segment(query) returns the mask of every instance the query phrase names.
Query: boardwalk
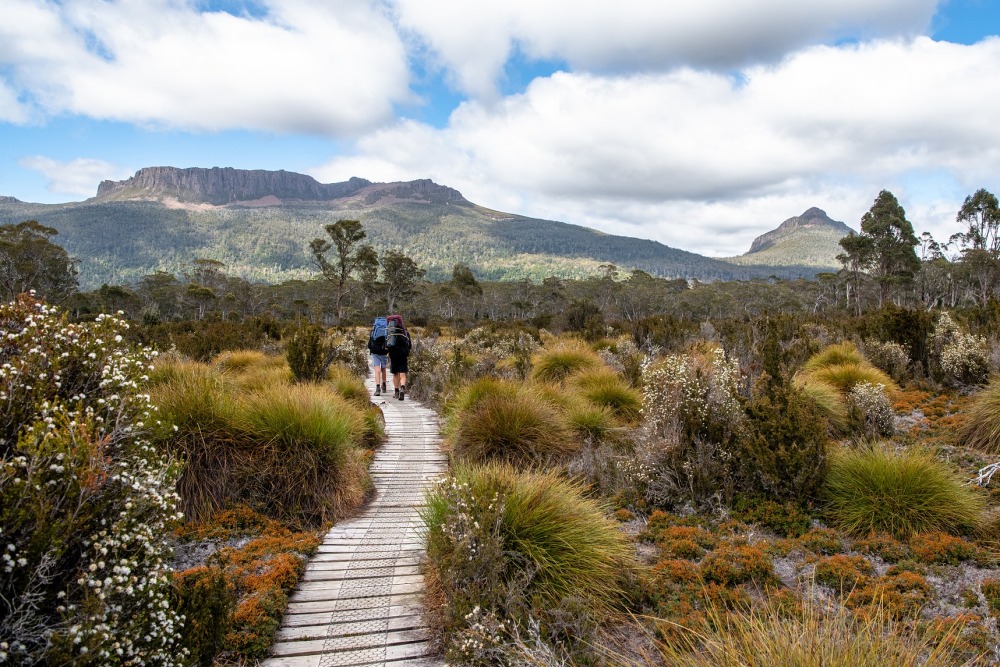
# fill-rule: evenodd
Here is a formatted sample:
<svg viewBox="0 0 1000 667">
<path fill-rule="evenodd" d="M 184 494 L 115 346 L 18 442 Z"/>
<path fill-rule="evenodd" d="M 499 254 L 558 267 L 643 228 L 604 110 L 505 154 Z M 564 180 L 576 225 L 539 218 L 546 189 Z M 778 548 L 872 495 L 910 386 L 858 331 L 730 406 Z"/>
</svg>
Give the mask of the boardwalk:
<svg viewBox="0 0 1000 667">
<path fill-rule="evenodd" d="M 337 524 L 327 535 L 294 594 L 265 667 L 321 667 L 375 665 L 407 667 L 432 667 L 444 663 L 430 655 L 427 630 L 421 614 L 420 600 L 423 584 L 418 565 L 424 551 L 418 513 L 428 486 L 446 470 L 446 458 L 440 450 L 437 414 L 408 398 L 402 402 L 389 397 L 372 398 L 385 414 L 388 441 L 378 452 L 371 468 L 378 495 L 360 516 Z"/>
</svg>

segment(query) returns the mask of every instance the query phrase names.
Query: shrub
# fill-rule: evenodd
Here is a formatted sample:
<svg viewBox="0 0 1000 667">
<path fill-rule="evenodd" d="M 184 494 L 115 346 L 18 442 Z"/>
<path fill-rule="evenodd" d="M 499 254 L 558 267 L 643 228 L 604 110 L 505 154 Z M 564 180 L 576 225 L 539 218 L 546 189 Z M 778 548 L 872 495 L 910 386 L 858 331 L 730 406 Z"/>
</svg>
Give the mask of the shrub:
<svg viewBox="0 0 1000 667">
<path fill-rule="evenodd" d="M 499 460 L 520 464 L 536 464 L 558 460 L 575 451 L 579 445 L 571 436 L 563 416 L 553 407 L 531 391 L 512 385 L 507 390 L 486 394 L 467 409 L 454 414 L 455 426 L 451 436 L 452 452 L 461 459 L 472 462 Z"/>
<path fill-rule="evenodd" d="M 191 661 L 201 667 L 212 667 L 216 657 L 225 647 L 225 639 L 231 625 L 231 617 L 235 604 L 235 593 L 232 583 L 227 580 L 223 571 L 218 565 L 196 567 L 174 574 L 175 601 L 174 608 L 185 618 L 181 641 L 182 645 L 188 649 Z"/>
<path fill-rule="evenodd" d="M 734 517 L 749 523 L 756 523 L 763 527 L 773 531 L 780 536 L 791 538 L 799 537 L 809 530 L 811 524 L 811 520 L 808 514 L 804 512 L 800 506 L 792 502 L 779 503 L 771 500 L 743 499 L 736 503 Z"/>
<path fill-rule="evenodd" d="M 423 516 L 428 529 L 429 578 L 442 590 L 445 606 L 440 612 L 439 623 L 447 633 L 448 658 L 471 662 L 470 647 L 461 641 L 473 637 L 485 622 L 498 631 L 497 642 L 517 628 L 525 629 L 529 618 L 541 619 L 551 628 L 554 610 L 573 598 L 584 601 L 578 615 L 606 613 L 622 596 L 621 575 L 631 567 L 631 548 L 624 535 L 595 502 L 586 498 L 581 487 L 554 474 L 520 473 L 508 465 L 492 464 L 483 467 L 457 466 L 450 477 L 430 494 Z"/>
<path fill-rule="evenodd" d="M 824 584 L 840 591 L 850 591 L 867 577 L 873 574 L 873 567 L 865 557 L 838 554 L 825 557 L 816 561 L 814 572 L 814 578 L 817 583 Z"/>
<path fill-rule="evenodd" d="M 919 562 L 929 564 L 935 564 L 958 565 L 961 561 L 974 560 L 980 556 L 979 550 L 976 545 L 964 539 L 936 531 L 920 533 L 913 535 L 909 545 L 915 559 Z"/>
<path fill-rule="evenodd" d="M 334 347 L 326 338 L 323 328 L 317 325 L 303 325 L 293 333 L 286 344 L 286 357 L 294 378 L 299 382 L 318 382 L 326 376 L 327 371 L 335 356 Z"/>
<path fill-rule="evenodd" d="M 717 583 L 726 586 L 732 586 L 753 581 L 759 584 L 773 583 L 776 579 L 773 570 L 773 563 L 770 556 L 758 546 L 746 544 L 723 543 L 702 560 L 699 570 L 704 581 Z"/>
<path fill-rule="evenodd" d="M 990 454 L 1000 454 L 1000 383 L 992 382 L 975 394 L 966 411 L 966 419 L 959 425 L 957 435 L 959 442 L 965 445 Z"/>
<path fill-rule="evenodd" d="M 561 382 L 573 375 L 583 371 L 596 369 L 603 366 L 601 358 L 588 347 L 580 343 L 567 342 L 553 348 L 541 351 L 533 359 L 532 377 L 537 381 L 546 382 Z"/>
<path fill-rule="evenodd" d="M 965 385 L 972 385 L 983 384 L 987 382 L 991 369 L 989 345 L 984 337 L 967 334 L 958 334 L 942 348 L 940 356 L 940 366 L 946 380 L 954 384 Z"/>
<path fill-rule="evenodd" d="M 774 500 L 807 502 L 817 497 L 826 466 L 826 451 L 827 445 L 826 426 L 818 409 L 798 390 L 793 387 L 777 386 L 757 397 L 746 408 L 746 426 L 739 439 L 736 460 L 747 488 Z"/>
<path fill-rule="evenodd" d="M 882 558 L 886 562 L 894 563 L 905 559 L 911 556 L 909 549 L 906 545 L 887 533 L 871 533 L 865 538 L 855 543 L 855 548 L 862 553 Z"/>
<path fill-rule="evenodd" d="M 832 522 L 850 534 L 860 536 L 873 532 L 887 532 L 896 537 L 906 537 L 916 532 L 931 530 L 955 531 L 975 524 L 983 508 L 983 498 L 948 466 L 924 452 L 908 450 L 895 452 L 883 446 L 876 445 L 854 449 L 840 449 L 831 459 L 824 490 L 827 511 Z"/>
<path fill-rule="evenodd" d="M 981 581 L 981 591 L 986 601 L 988 610 L 991 616 L 995 618 L 1000 617 L 1000 579 L 996 578 L 988 578 Z"/>
<path fill-rule="evenodd" d="M 123 340 L 129 324 L 105 315 L 88 324 L 70 324 L 57 312 L 25 295 L 15 303 L 0 306 L 0 503 L 0 601 L 0 643 L 5 661 L 15 664 L 185 665 L 187 654 L 179 644 L 181 620 L 169 604 L 171 591 L 166 562 L 168 529 L 176 519 L 175 468 L 149 445 L 145 432 L 154 415 L 147 396 L 139 391 L 154 355 L 149 349 L 135 349 Z"/>
<path fill-rule="evenodd" d="M 859 382 L 850 389 L 847 400 L 849 419 L 853 427 L 853 432 L 858 433 L 870 438 L 890 436 L 895 432 L 895 413 L 882 385 L 874 385 L 867 382 Z"/>
<path fill-rule="evenodd" d="M 857 611 L 875 610 L 875 615 L 884 614 L 899 619 L 912 619 L 930 601 L 933 591 L 925 577 L 916 572 L 893 566 L 884 575 L 867 579 L 860 585 L 850 591 L 845 601 L 846 606 Z"/>
<path fill-rule="evenodd" d="M 868 338 L 863 341 L 865 356 L 872 364 L 892 377 L 895 381 L 900 382 L 907 376 L 910 359 L 910 352 L 902 345 L 892 341 L 884 341 L 873 338 Z"/>
<path fill-rule="evenodd" d="M 803 547 L 817 554 L 831 555 L 842 551 L 843 547 L 840 537 L 836 531 L 825 528 L 813 528 L 801 536 L 799 540 Z"/>
</svg>

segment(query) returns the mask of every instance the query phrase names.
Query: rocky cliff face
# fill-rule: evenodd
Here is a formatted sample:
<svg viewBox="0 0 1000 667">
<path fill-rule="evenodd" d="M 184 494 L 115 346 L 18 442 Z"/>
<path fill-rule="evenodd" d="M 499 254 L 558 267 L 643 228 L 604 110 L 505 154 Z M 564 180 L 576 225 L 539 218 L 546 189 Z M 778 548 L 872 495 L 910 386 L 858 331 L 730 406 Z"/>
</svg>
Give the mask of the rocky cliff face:
<svg viewBox="0 0 1000 667">
<path fill-rule="evenodd" d="M 323 184 L 306 175 L 285 171 L 245 170 L 230 168 L 199 168 L 152 167 L 141 169 L 132 177 L 124 181 L 104 181 L 98 186 L 97 200 L 158 200 L 174 198 L 182 202 L 221 205 L 277 199 L 279 203 L 286 202 L 327 201 L 378 192 L 377 198 L 386 197 L 446 201 L 464 201 L 462 195 L 455 190 L 422 179 L 408 183 L 378 184 L 356 177 L 341 183 Z"/>
<path fill-rule="evenodd" d="M 854 232 L 849 226 L 842 222 L 833 220 L 821 209 L 814 207 L 805 211 L 802 215 L 793 217 L 786 220 L 775 229 L 756 238 L 752 244 L 748 254 L 760 252 L 771 247 L 780 240 L 802 229 L 818 229 L 827 228 L 844 236 Z"/>
</svg>

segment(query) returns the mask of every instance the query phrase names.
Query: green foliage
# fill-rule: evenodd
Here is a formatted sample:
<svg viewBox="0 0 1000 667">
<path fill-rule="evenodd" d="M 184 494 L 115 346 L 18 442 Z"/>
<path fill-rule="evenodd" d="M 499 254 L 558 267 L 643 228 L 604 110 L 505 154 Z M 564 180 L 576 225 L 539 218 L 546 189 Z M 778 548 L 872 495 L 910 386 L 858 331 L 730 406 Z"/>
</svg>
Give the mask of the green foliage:
<svg viewBox="0 0 1000 667">
<path fill-rule="evenodd" d="M 603 366 L 600 357 L 589 348 L 581 344 L 571 341 L 552 348 L 543 350 L 537 354 L 533 360 L 532 378 L 537 381 L 544 382 L 562 382 L 574 374 L 589 370 L 594 370 Z"/>
<path fill-rule="evenodd" d="M 826 457 L 827 440 L 825 423 L 815 403 L 794 387 L 777 386 L 753 399 L 746 407 L 746 427 L 742 432 L 736 457 L 741 474 L 748 487 L 770 499 L 778 501 L 808 502 L 817 497 L 827 464 Z"/>
<path fill-rule="evenodd" d="M 32 219 L 21 223 L 0 225 L 0 299 L 6 302 L 22 294 L 33 290 L 50 302 L 61 302 L 77 289 L 77 272 L 76 263 L 63 248 L 51 242 L 49 238 L 57 234 L 56 229 L 42 225 Z"/>
<path fill-rule="evenodd" d="M 638 391 L 630 387 L 615 373 L 606 370 L 585 372 L 573 377 L 573 383 L 583 397 L 593 405 L 606 408 L 624 423 L 633 424 L 639 420 L 642 407 L 642 397 Z"/>
<path fill-rule="evenodd" d="M 129 337 L 137 342 L 164 350 L 175 349 L 179 353 L 200 361 L 207 361 L 224 351 L 256 349 L 269 342 L 281 339 L 280 326 L 273 318 L 259 317 L 236 322 L 216 319 L 196 320 L 138 325 L 129 333 Z"/>
<path fill-rule="evenodd" d="M 908 350 L 911 362 L 920 365 L 926 373 L 930 360 L 930 345 L 931 335 L 934 328 L 934 314 L 922 308 L 900 308 L 890 303 L 879 309 L 866 313 L 860 321 L 858 327 L 863 337 L 882 341 L 893 342 Z M 883 371 L 890 372 L 887 368 L 879 366 Z"/>
<path fill-rule="evenodd" d="M 335 356 L 334 347 L 331 342 L 327 340 L 324 329 L 317 325 L 306 324 L 300 327 L 288 340 L 286 346 L 286 358 L 296 381 L 303 382 L 317 382 L 325 378 L 329 368 Z"/>
<path fill-rule="evenodd" d="M 481 463 L 493 460 L 505 461 L 521 465 L 549 463 L 559 460 L 577 449 L 579 444 L 571 438 L 564 416 L 549 403 L 541 399 L 535 392 L 513 384 L 501 386 L 498 382 L 497 388 L 505 386 L 507 390 L 499 390 L 482 396 L 469 408 L 456 412 L 454 416 L 455 428 L 451 436 L 452 452 L 461 460 Z"/>
<path fill-rule="evenodd" d="M 180 361 L 159 370 L 151 393 L 160 410 L 163 427 L 155 434 L 159 446 L 183 458 L 184 466 L 178 485 L 186 517 L 203 518 L 230 504 L 240 503 L 293 524 L 316 525 L 342 515 L 361 502 L 367 478 L 356 447 L 367 442 L 364 412 L 325 386 L 314 384 L 295 385 L 273 383 L 261 392 L 242 390 L 237 378 L 222 374 L 205 365 Z"/>
<path fill-rule="evenodd" d="M 828 346 L 808 359 L 801 369 L 803 373 L 812 373 L 821 369 L 846 365 L 859 366 L 867 366 L 867 359 L 859 352 L 854 344 L 850 342 L 843 342 L 838 344 L 833 344 Z"/>
<path fill-rule="evenodd" d="M 186 663 L 185 652 L 177 647 L 182 621 L 169 605 L 166 536 L 176 519 L 175 469 L 146 440 L 146 425 L 156 418 L 147 396 L 138 391 L 154 355 L 151 351 L 135 349 L 123 340 L 128 324 L 108 316 L 87 324 L 69 324 L 53 310 L 26 297 L 0 308 L 0 395 L 0 545 L 0 601 L 0 644 L 5 660 L 15 664 L 127 665 L 138 664 L 179 665 Z"/>
<path fill-rule="evenodd" d="M 545 629 L 552 629 L 561 609 L 575 599 L 577 618 L 604 614 L 620 601 L 622 575 L 632 567 L 631 549 L 623 534 L 594 501 L 585 498 L 584 489 L 553 474 L 521 473 L 506 465 L 493 464 L 483 467 L 457 466 L 450 478 L 430 494 L 423 518 L 428 528 L 428 555 L 432 576 L 444 597 L 441 623 L 447 633 L 448 657 L 464 664 L 481 664 L 498 655 L 502 644 L 510 642 L 515 629 L 526 630 L 530 619 L 541 620 Z M 482 645 L 486 634 L 490 645 Z"/>
<path fill-rule="evenodd" d="M 797 381 L 797 388 L 814 403 L 828 424 L 831 432 L 835 434 L 840 434 L 848 432 L 850 424 L 847 404 L 841 392 L 834 386 L 827 383 L 806 378 Z"/>
<path fill-rule="evenodd" d="M 975 525 L 984 507 L 983 497 L 947 465 L 922 452 L 910 450 L 894 451 L 884 446 L 874 445 L 855 449 L 841 449 L 832 455 L 824 489 L 827 514 L 835 525 L 851 535 L 863 536 L 873 532 L 886 532 L 897 537 L 906 537 L 917 532 L 933 530 L 958 531 Z"/>
<path fill-rule="evenodd" d="M 800 506 L 792 502 L 781 503 L 771 500 L 744 498 L 735 503 L 734 511 L 734 517 L 749 523 L 756 523 L 772 531 L 781 536 L 791 538 L 799 537 L 808 531 L 811 525 L 811 518 Z"/>
<path fill-rule="evenodd" d="M 174 575 L 174 607 L 185 619 L 180 644 L 189 651 L 191 663 L 203 667 L 213 667 L 216 657 L 225 647 L 225 639 L 232 622 L 231 616 L 237 600 L 232 583 L 226 579 L 224 571 L 216 565 L 193 568 Z"/>
</svg>

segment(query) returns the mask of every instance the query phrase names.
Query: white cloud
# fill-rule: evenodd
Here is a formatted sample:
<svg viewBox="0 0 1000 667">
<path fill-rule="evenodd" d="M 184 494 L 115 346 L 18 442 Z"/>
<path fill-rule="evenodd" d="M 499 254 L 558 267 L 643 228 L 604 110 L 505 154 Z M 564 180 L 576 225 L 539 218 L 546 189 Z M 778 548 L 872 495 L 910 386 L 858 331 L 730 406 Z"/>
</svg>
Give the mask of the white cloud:
<svg viewBox="0 0 1000 667">
<path fill-rule="evenodd" d="M 130 175 L 128 171 L 117 165 L 98 159 L 78 158 L 68 162 L 60 162 L 44 156 L 30 156 L 19 159 L 21 166 L 41 173 L 48 179 L 47 190 L 53 193 L 89 197 L 96 194 L 95 184 L 103 180 L 118 180 L 126 178 Z"/>
<path fill-rule="evenodd" d="M 340 180 L 354 174 L 377 180 L 428 177 L 459 189 L 472 201 L 495 208 L 653 238 L 683 249 L 722 255 L 746 252 L 753 237 L 814 205 L 855 227 L 881 188 L 889 188 L 924 220 L 911 217 L 918 231 L 929 230 L 941 241 L 955 231 L 944 193 L 913 188 L 915 172 L 938 169 L 952 179 L 955 211 L 964 195 L 980 187 L 998 189 L 1000 130 L 994 111 L 1000 107 L 1000 37 L 967 47 L 918 38 L 840 47 L 815 47 L 792 55 L 778 65 L 749 67 L 740 86 L 721 74 L 683 69 L 665 73 L 622 77 L 562 73 L 533 82 L 525 93 L 491 105 L 469 102 L 457 109 L 443 131 L 408 121 L 360 140 L 356 156 L 339 158 L 312 173 L 322 180 Z"/>
<path fill-rule="evenodd" d="M 394 104 L 411 98 L 405 48 L 388 17 L 376 5 L 356 0 L 316 3 L 305 0 L 275 0 L 266 4 L 269 12 L 263 19 L 217 12 L 199 12 L 182 0 L 113 1 L 83 0 L 41 4 L 30 0 L 6 0 L 0 35 L 0 66 L 7 64 L 13 82 L 49 114 L 72 113 L 97 118 L 198 130 L 245 128 L 281 132 L 320 133 L 343 136 L 369 129 L 391 117 Z"/>
<path fill-rule="evenodd" d="M 761 61 L 775 61 L 788 53 L 808 45 L 846 38 L 865 38 L 918 34 L 928 26 L 940 0 L 705 0 L 686 2 L 654 0 L 584 1 L 529 0 L 393 0 L 401 25 L 416 34 L 439 58 L 463 90 L 478 98 L 495 98 L 495 82 L 515 47 L 529 57 L 568 62 L 575 70 L 602 71 L 616 70 L 651 71 L 682 65 L 726 70 Z"/>
<path fill-rule="evenodd" d="M 0 77 L 0 122 L 8 122 L 18 124 L 23 124 L 29 120 L 29 113 L 27 107 L 20 102 L 18 98 L 18 94 Z"/>
</svg>

